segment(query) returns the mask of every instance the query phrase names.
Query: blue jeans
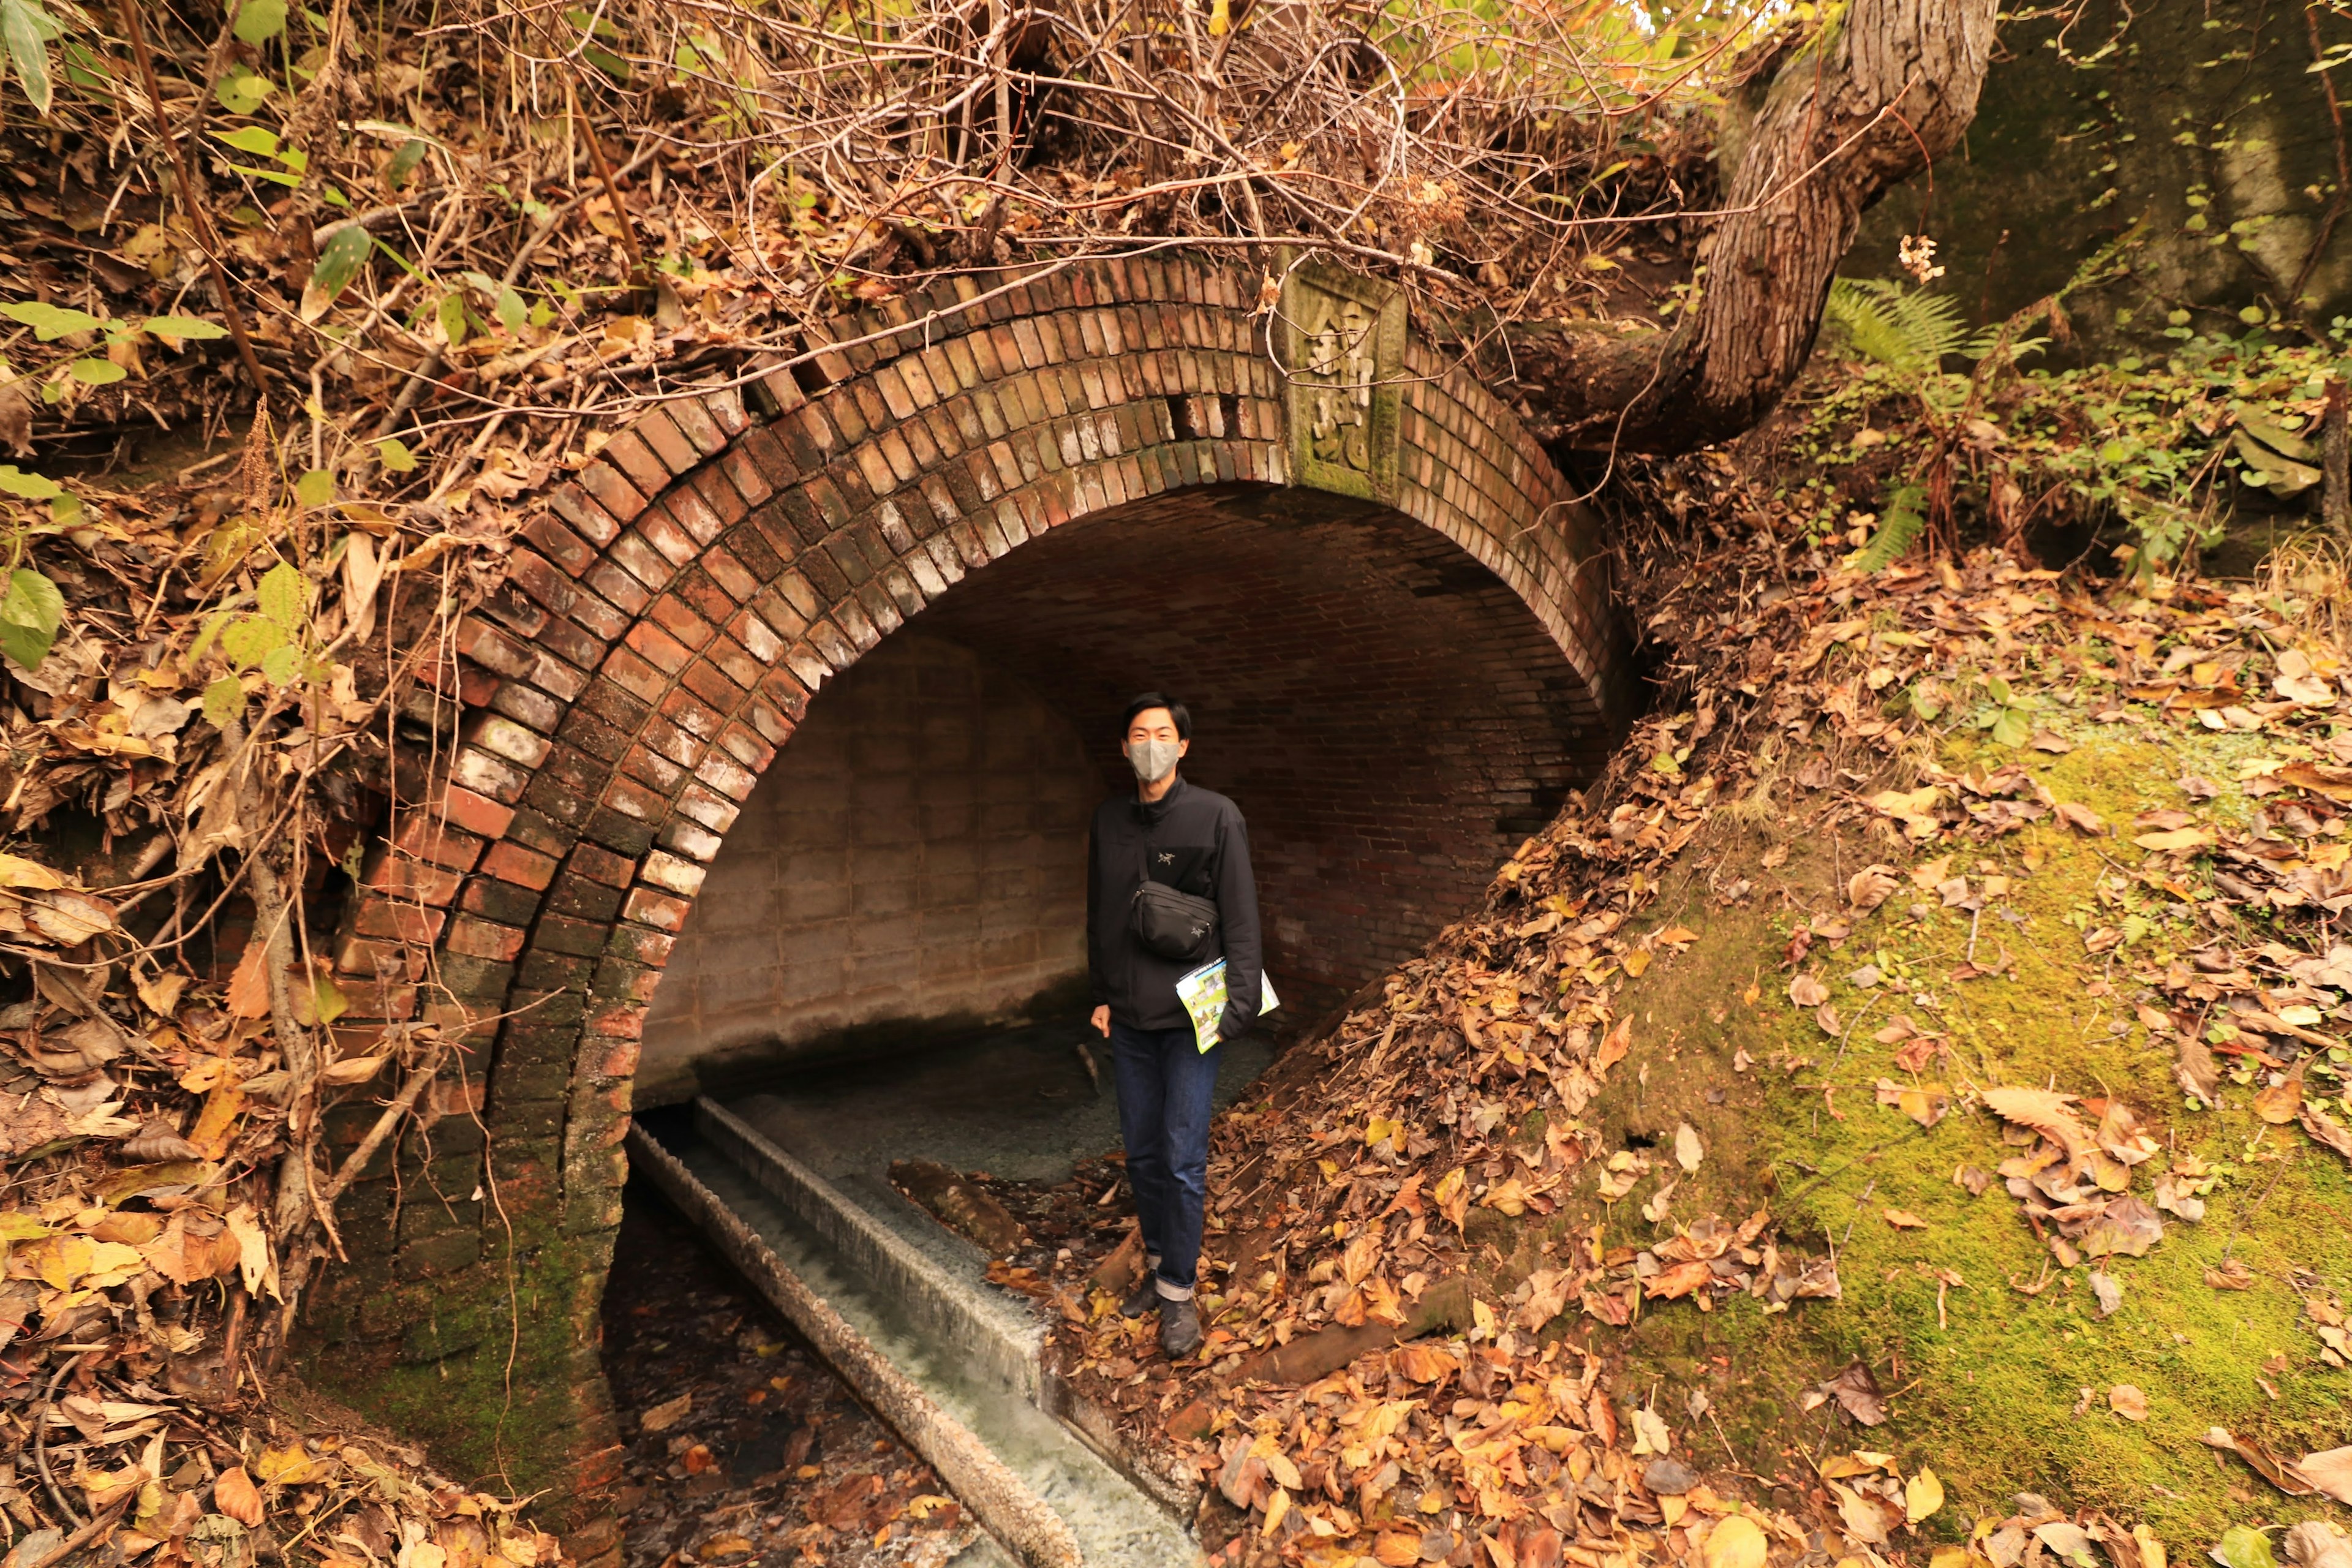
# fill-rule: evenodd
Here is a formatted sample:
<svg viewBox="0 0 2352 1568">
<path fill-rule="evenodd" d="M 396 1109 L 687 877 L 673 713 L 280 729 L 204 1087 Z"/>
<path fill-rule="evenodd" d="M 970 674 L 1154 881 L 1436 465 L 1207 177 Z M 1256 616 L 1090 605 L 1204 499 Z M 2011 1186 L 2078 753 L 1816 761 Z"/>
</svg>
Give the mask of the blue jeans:
<svg viewBox="0 0 2352 1568">
<path fill-rule="evenodd" d="M 1127 1173 L 1134 1195 L 1146 1257 L 1157 1260 L 1156 1289 L 1163 1300 L 1188 1300 L 1193 1295 L 1203 1222 L 1205 1170 L 1220 1046 L 1202 1054 L 1190 1026 L 1160 1030 L 1137 1029 L 1113 1021 L 1110 1039 Z"/>
</svg>

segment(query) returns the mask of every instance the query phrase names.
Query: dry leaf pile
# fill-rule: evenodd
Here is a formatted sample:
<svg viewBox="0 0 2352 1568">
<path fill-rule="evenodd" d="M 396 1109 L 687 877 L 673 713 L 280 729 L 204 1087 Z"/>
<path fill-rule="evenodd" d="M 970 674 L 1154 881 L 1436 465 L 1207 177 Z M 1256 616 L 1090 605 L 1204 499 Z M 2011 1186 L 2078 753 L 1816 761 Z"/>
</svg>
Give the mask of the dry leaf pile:
<svg viewBox="0 0 2352 1568">
<path fill-rule="evenodd" d="M 19 509 L 65 601 L 58 640 L 0 677 L 0 801 L 10 853 L 0 853 L 0 966 L 11 982 L 0 1009 L 0 1417 L 15 1458 L 1 1497 L 15 1568 L 29 1568 L 86 1528 L 163 1563 L 304 1538 L 320 1556 L 390 1560 L 425 1546 L 477 1565 L 493 1550 L 523 1565 L 553 1552 L 494 1507 L 440 1502 L 414 1463 L 349 1445 L 299 1461 L 264 1439 L 271 1384 L 307 1280 L 337 1257 L 336 1200 L 404 1138 L 446 1116 L 473 1114 L 476 1094 L 431 1026 L 339 1026 L 351 1000 L 330 976 L 323 946 L 362 870 L 362 836 L 403 821 L 394 805 L 455 717 L 429 632 L 496 572 L 496 550 L 375 513 L 325 519 L 241 478 L 222 490 L 88 495 L 67 525 Z"/>
</svg>

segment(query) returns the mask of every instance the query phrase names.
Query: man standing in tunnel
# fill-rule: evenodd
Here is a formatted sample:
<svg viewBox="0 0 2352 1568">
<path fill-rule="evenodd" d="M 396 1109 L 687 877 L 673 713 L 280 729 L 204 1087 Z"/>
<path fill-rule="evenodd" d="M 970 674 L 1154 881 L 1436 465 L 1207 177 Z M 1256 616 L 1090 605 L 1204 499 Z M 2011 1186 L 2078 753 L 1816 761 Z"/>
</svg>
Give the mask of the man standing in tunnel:
<svg viewBox="0 0 2352 1568">
<path fill-rule="evenodd" d="M 1113 795 L 1094 814 L 1089 843 L 1088 942 L 1095 1027 L 1110 1041 L 1128 1173 L 1147 1258 L 1143 1281 L 1121 1310 L 1130 1319 L 1158 1306 L 1161 1348 L 1173 1359 L 1192 1352 L 1202 1340 L 1194 1298 L 1204 1209 L 1206 1165 L 1214 1083 L 1223 1044 L 1250 1031 L 1259 1013 L 1263 975 L 1258 910 L 1244 818 L 1227 797 L 1185 783 L 1177 768 L 1191 742 L 1191 718 L 1185 706 L 1155 690 L 1132 699 L 1124 714 L 1122 750 L 1138 780 L 1134 792 Z M 1201 1050 L 1177 982 L 1222 956 L 1225 963 L 1226 998 L 1215 1046 Z"/>
</svg>

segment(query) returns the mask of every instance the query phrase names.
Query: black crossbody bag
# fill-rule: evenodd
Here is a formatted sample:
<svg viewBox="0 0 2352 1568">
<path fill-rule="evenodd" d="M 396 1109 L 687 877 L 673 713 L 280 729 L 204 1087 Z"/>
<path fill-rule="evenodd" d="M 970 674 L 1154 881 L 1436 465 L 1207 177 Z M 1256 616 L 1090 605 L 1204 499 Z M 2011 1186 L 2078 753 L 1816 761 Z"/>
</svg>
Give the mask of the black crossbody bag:
<svg viewBox="0 0 2352 1568">
<path fill-rule="evenodd" d="M 1216 948 L 1219 926 L 1218 908 L 1212 900 L 1189 894 L 1146 878 L 1138 887 L 1131 898 L 1130 930 L 1149 951 L 1171 962 L 1190 963 L 1205 961 Z"/>
</svg>

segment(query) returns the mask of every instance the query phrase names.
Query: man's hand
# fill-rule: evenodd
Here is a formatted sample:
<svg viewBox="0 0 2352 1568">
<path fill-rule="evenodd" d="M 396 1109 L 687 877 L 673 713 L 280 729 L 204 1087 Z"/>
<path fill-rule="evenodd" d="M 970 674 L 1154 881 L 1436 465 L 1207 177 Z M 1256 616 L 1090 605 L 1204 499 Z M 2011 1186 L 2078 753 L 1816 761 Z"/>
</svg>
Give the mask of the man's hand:
<svg viewBox="0 0 2352 1568">
<path fill-rule="evenodd" d="M 1110 1011 L 1108 1005 L 1099 1005 L 1093 1010 L 1090 1020 L 1093 1027 L 1107 1039 L 1110 1033 Z"/>
</svg>

